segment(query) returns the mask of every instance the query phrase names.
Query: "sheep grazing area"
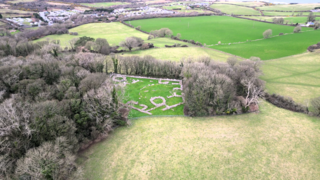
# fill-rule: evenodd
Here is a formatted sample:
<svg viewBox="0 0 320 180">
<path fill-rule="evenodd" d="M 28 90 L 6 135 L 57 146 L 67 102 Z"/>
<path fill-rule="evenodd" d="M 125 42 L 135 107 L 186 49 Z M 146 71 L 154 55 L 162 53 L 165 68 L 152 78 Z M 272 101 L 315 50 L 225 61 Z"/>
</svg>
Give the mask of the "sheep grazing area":
<svg viewBox="0 0 320 180">
<path fill-rule="evenodd" d="M 214 4 L 210 6 L 210 7 L 214 9 L 219 9 L 221 12 L 229 14 L 240 15 L 260 15 L 262 14 L 258 11 L 252 8 L 246 7 L 238 6 L 227 4 Z"/>
<path fill-rule="evenodd" d="M 320 66 L 319 68 L 320 60 L 320 52 L 315 52 L 313 53 L 306 53 L 297 55 L 264 62 L 262 69 L 264 74 L 261 78 L 266 82 L 266 88 L 269 93 L 274 93 L 279 94 L 283 96 L 290 97 L 295 101 L 306 105 L 309 99 L 318 97 L 320 94 Z"/>
<path fill-rule="evenodd" d="M 70 34 L 52 35 L 46 36 L 35 41 L 43 41 L 47 39 L 58 40 L 60 41 L 61 46 L 65 47 L 69 47 L 69 41 L 74 38 L 85 36 L 95 38 L 103 38 L 107 39 L 108 43 L 113 46 L 119 45 L 121 41 L 125 40 L 125 38 L 133 36 L 141 38 L 147 43 L 152 43 L 159 47 L 163 47 L 166 45 L 172 45 L 177 43 L 177 41 L 172 40 L 168 38 L 160 38 L 148 40 L 148 35 L 131 28 L 122 24 L 118 22 L 112 23 L 92 23 L 79 26 L 75 28 L 70 29 L 69 32 L 76 32 L 79 34 L 76 36 Z M 179 42 L 182 45 L 189 43 Z"/>
<path fill-rule="evenodd" d="M 145 116 L 158 115 L 183 115 L 183 106 L 184 101 L 182 97 L 182 84 L 181 80 L 176 80 L 152 78 L 145 78 L 141 77 L 118 75 L 113 76 L 113 80 L 118 83 L 125 84 L 124 102 L 132 108 L 132 109 L 129 115 L 130 118 Z"/>
<path fill-rule="evenodd" d="M 132 126 L 119 128 L 104 141 L 93 146 L 82 154 L 78 162 L 83 165 L 86 179 L 164 179 L 213 179 L 248 179 L 300 179 L 318 179 L 320 172 L 319 168 L 320 164 L 320 140 L 320 122 L 318 118 L 313 118 L 303 114 L 296 113 L 275 107 L 267 102 L 262 102 L 259 113 L 247 114 L 236 116 L 228 116 L 201 118 L 177 117 L 164 117 L 142 118 L 134 120 Z"/>
<path fill-rule="evenodd" d="M 306 28 L 302 27 L 302 33 L 293 33 L 294 27 L 266 23 L 230 17 L 224 16 L 207 16 L 205 17 L 194 17 L 172 18 L 163 18 L 129 21 L 134 27 L 141 26 L 141 29 L 149 32 L 155 30 L 166 27 L 172 30 L 174 35 L 181 33 L 181 39 L 193 40 L 197 41 L 211 48 L 223 51 L 232 54 L 246 58 L 250 58 L 252 56 L 256 56 L 264 60 L 274 59 L 302 53 L 312 44 L 316 44 L 320 39 L 314 38 L 320 35 L 320 31 L 315 31 L 311 28 Z M 267 39 L 263 39 L 262 33 L 268 29 L 272 29 L 273 34 L 272 38 Z M 284 36 L 279 36 L 280 33 L 284 33 Z"/>
</svg>

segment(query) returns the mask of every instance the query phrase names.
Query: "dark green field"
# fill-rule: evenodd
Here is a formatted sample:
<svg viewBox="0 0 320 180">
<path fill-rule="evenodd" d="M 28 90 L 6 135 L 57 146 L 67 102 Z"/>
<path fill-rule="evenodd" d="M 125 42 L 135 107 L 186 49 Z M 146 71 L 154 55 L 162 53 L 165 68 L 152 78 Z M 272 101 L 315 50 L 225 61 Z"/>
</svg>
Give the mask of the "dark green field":
<svg viewBox="0 0 320 180">
<path fill-rule="evenodd" d="M 193 40 L 210 45 L 209 47 L 220 50 L 246 58 L 253 56 L 261 57 L 264 60 L 273 59 L 298 54 L 306 51 L 307 47 L 320 41 L 320 31 L 309 32 L 305 32 L 297 34 L 290 34 L 285 36 L 268 39 L 263 39 L 262 33 L 268 29 L 272 29 L 273 35 L 277 35 L 280 33 L 292 33 L 294 28 L 295 27 L 289 26 L 277 25 L 230 17 L 224 16 L 208 16 L 204 17 L 195 17 L 173 18 L 161 18 L 132 21 L 128 22 L 135 26 L 141 26 L 141 29 L 150 32 L 150 31 L 166 27 L 172 30 L 174 34 L 181 33 L 181 39 Z M 314 31 L 311 28 L 302 28 L 302 32 L 307 30 Z M 220 41 L 223 45 L 215 46 Z M 239 42 L 243 42 L 240 44 L 234 44 Z"/>
</svg>

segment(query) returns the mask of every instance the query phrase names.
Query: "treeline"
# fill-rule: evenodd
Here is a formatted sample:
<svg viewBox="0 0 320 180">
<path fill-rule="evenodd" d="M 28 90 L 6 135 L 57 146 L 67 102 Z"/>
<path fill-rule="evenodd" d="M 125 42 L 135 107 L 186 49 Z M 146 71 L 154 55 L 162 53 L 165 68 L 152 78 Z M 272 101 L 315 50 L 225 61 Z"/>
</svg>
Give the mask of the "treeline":
<svg viewBox="0 0 320 180">
<path fill-rule="evenodd" d="M 36 2 L 23 2 L 13 3 L 15 4 L 11 5 L 11 9 L 15 9 L 27 11 L 31 11 L 38 12 L 46 10 L 50 8 L 63 9 L 65 10 L 70 9 L 75 9 L 70 5 L 65 5 L 67 4 L 61 5 L 56 5 L 58 4 L 52 5 L 54 4 L 49 4 L 46 2 L 42 1 L 38 1 Z"/>
<path fill-rule="evenodd" d="M 105 2 L 116 2 L 113 0 L 51 0 L 53 1 L 62 2 L 77 3 L 90 3 Z M 134 2 L 134 0 L 120 0 L 120 2 Z"/>
<path fill-rule="evenodd" d="M 18 34 L 18 36 L 26 38 L 30 40 L 32 40 L 40 38 L 44 36 L 55 34 L 64 34 L 68 33 L 68 29 L 76 27 L 80 25 L 96 22 L 96 20 L 94 17 L 90 16 L 81 15 L 77 14 L 78 15 L 72 15 L 69 20 L 61 24 L 55 24 L 51 26 L 47 26 L 41 27 L 37 29 L 33 30 L 25 30 L 22 32 Z"/>
<path fill-rule="evenodd" d="M 75 179 L 82 174 L 75 161 L 75 156 L 79 149 L 85 148 L 95 140 L 106 136 L 115 126 L 128 124 L 127 117 L 129 110 L 121 103 L 122 87 L 114 85 L 108 75 L 104 72 L 106 56 L 88 53 L 72 54 L 58 59 L 52 54 L 45 53 L 40 55 L 33 54 L 25 58 L 9 56 L 0 59 L 0 179 L 65 179 L 75 172 Z"/>
<path fill-rule="evenodd" d="M 261 97 L 263 97 L 264 85 L 266 83 L 258 78 L 262 73 L 260 69 L 261 62 L 259 58 L 252 58 L 252 60 L 247 60 L 239 61 L 234 57 L 228 59 L 228 63 L 217 62 L 210 60 L 210 58 L 203 59 L 198 62 L 184 63 L 182 72 L 184 92 L 186 102 L 185 107 L 185 111 L 188 115 L 195 116 L 202 116 L 226 114 L 240 114 L 245 112 L 258 110 L 257 106 Z"/>
<path fill-rule="evenodd" d="M 260 67 L 261 62 L 259 58 L 252 58 L 252 60 L 238 61 L 237 58 L 229 58 L 228 63 L 216 62 L 209 58 L 202 58 L 198 61 L 192 60 L 185 60 L 179 63 L 157 60 L 150 56 L 141 57 L 135 56 L 123 57 L 119 56 L 107 61 L 108 71 L 123 74 L 155 77 L 176 78 L 182 78 L 183 82 L 185 99 L 185 114 L 192 116 L 204 116 L 224 114 L 239 114 L 258 110 L 259 99 L 263 96 L 264 86 L 264 82 L 258 78 L 261 74 Z"/>
</svg>

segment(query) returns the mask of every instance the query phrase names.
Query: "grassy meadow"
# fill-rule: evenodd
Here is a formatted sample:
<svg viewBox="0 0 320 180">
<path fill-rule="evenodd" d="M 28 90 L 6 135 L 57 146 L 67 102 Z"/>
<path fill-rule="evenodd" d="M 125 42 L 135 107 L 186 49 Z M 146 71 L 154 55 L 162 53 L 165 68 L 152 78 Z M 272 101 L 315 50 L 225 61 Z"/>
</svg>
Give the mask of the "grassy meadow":
<svg viewBox="0 0 320 180">
<path fill-rule="evenodd" d="M 272 10 L 289 11 L 306 11 L 314 9 L 316 7 L 320 7 L 320 3 L 314 3 L 312 4 L 308 3 L 310 4 L 305 4 L 289 5 L 279 5 L 267 6 L 259 7 L 259 9 L 264 10 Z"/>
<path fill-rule="evenodd" d="M 165 45 L 172 45 L 178 43 L 182 45 L 188 44 L 189 46 L 193 46 L 188 43 L 176 41 L 169 38 L 158 38 L 147 41 L 148 35 L 129 27 L 117 22 L 112 23 L 94 23 L 82 25 L 75 28 L 69 30 L 69 32 L 78 32 L 79 35 L 77 36 L 67 34 L 57 35 L 51 35 L 41 38 L 35 41 L 42 41 L 48 39 L 60 40 L 60 45 L 64 47 L 69 46 L 68 42 L 72 39 L 84 36 L 95 38 L 106 38 L 109 44 L 113 46 L 118 45 L 121 41 L 125 40 L 125 38 L 133 36 L 139 37 L 145 40 L 146 43 L 152 43 L 158 47 L 165 47 Z"/>
<path fill-rule="evenodd" d="M 166 105 L 171 106 L 183 102 L 182 97 L 177 97 L 167 98 L 167 96 L 171 96 L 175 91 L 179 95 L 181 95 L 181 90 L 173 90 L 173 88 L 180 88 L 180 85 L 174 85 L 171 83 L 178 83 L 174 81 L 170 81 L 169 84 L 159 84 L 157 80 L 144 79 L 140 78 L 135 78 L 127 77 L 127 81 L 128 83 L 125 88 L 125 98 L 124 102 L 126 103 L 129 101 L 134 101 L 140 103 L 133 106 L 140 109 L 144 108 L 140 104 L 147 105 L 148 107 L 146 110 L 156 107 L 150 102 L 150 98 L 160 96 L 166 98 Z M 162 106 L 155 109 L 151 111 L 152 115 L 183 115 L 183 109 L 184 105 L 179 105 L 177 107 L 163 111 L 161 110 L 167 106 Z M 146 114 L 134 109 L 131 109 L 129 116 L 131 118 L 145 116 L 152 116 L 147 114 Z M 163 103 L 161 99 L 157 99 L 153 102 L 159 103 Z M 139 81 L 133 84 L 133 80 Z M 157 100 L 160 100 L 160 102 L 157 102 Z"/>
<path fill-rule="evenodd" d="M 266 86 L 267 92 L 279 94 L 285 96 L 290 97 L 294 100 L 300 103 L 306 104 L 307 101 L 312 98 L 319 97 L 320 95 L 320 69 L 319 65 L 320 63 L 320 52 L 315 52 L 311 53 L 306 53 L 297 55 L 264 62 L 262 68 L 264 75 L 262 78 L 266 82 Z"/>
<path fill-rule="evenodd" d="M 217 61 L 226 62 L 229 57 L 233 55 L 219 51 L 210 48 L 194 47 L 187 47 L 189 48 L 182 47 L 178 47 L 176 48 L 155 48 L 153 49 L 136 51 L 125 53 L 125 55 L 138 55 L 140 56 L 151 55 L 157 59 L 175 61 L 179 61 L 182 59 L 186 59 L 191 58 L 196 59 L 205 56 L 210 57 L 215 60 Z"/>
<path fill-rule="evenodd" d="M 289 56 L 306 52 L 308 47 L 319 42 L 320 41 L 319 34 L 320 36 L 320 31 L 315 31 L 311 30 L 311 31 L 300 33 L 284 35 L 258 41 L 254 41 L 241 44 L 227 45 L 214 46 L 214 48 L 232 54 L 240 56 L 246 58 L 253 56 L 259 57 L 263 60 L 277 59 L 278 58 Z"/>
<path fill-rule="evenodd" d="M 218 9 L 222 12 L 227 14 L 242 15 L 261 15 L 261 13 L 259 11 L 255 10 L 252 8 L 250 8 L 238 6 L 226 4 L 213 4 L 209 7 L 216 9 Z"/>
<path fill-rule="evenodd" d="M 172 30 L 174 34 L 181 33 L 181 39 L 192 39 L 211 46 L 208 47 L 246 58 L 253 56 L 261 57 L 264 60 L 275 59 L 305 52 L 307 47 L 320 41 L 319 34 L 320 36 L 320 31 L 315 31 L 311 28 L 302 28 L 303 33 L 292 34 L 294 27 L 266 23 L 253 21 L 230 17 L 220 16 L 211 16 L 207 17 L 197 17 L 175 18 L 164 18 L 130 21 L 131 24 L 135 26 L 141 26 L 141 30 L 150 31 L 166 27 Z M 272 29 L 274 38 L 267 39 L 263 39 L 262 33 L 268 29 Z M 281 33 L 288 33 L 288 35 L 280 36 L 275 36 Z M 236 34 L 234 28 L 229 28 L 232 23 L 232 27 L 236 27 Z M 216 45 L 220 40 L 223 45 Z M 243 43 L 236 44 L 241 41 Z"/>
<path fill-rule="evenodd" d="M 281 109 L 273 106 L 264 101 L 259 108 L 261 112 L 236 116 L 225 116 L 205 118 L 172 117 L 148 118 L 141 118 L 133 121 L 133 125 L 129 127 L 122 127 L 117 129 L 105 140 L 93 146 L 82 154 L 79 163 L 83 166 L 86 179 L 161 179 L 165 180 L 170 179 L 318 179 L 320 175 L 320 140 L 320 123 L 319 119 Z"/>
<path fill-rule="evenodd" d="M 285 16 L 277 16 L 273 17 L 261 16 L 253 16 L 247 17 L 249 16 L 243 16 L 244 18 L 248 18 L 253 19 L 266 21 L 271 22 L 273 22 L 273 19 L 276 18 L 284 18 L 285 23 L 287 20 L 289 24 L 293 23 L 294 24 L 298 23 L 301 24 L 305 24 L 307 21 L 307 17 L 303 16 L 304 17 L 298 16 L 300 17 L 289 16 L 291 17 Z M 320 17 L 316 17 L 316 20 L 320 21 Z"/>
<path fill-rule="evenodd" d="M 228 2 L 219 2 L 219 4 L 223 3 L 224 4 L 235 4 L 239 5 L 250 6 L 254 7 L 264 5 L 264 3 L 260 2 L 250 1 L 244 2 L 234 1 L 230 1 Z"/>
</svg>

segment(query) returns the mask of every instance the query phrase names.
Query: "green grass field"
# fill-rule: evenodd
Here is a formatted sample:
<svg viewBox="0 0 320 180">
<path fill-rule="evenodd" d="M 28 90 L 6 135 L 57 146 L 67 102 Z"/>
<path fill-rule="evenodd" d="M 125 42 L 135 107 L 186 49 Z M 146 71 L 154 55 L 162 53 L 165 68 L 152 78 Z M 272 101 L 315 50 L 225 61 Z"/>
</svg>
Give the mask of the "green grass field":
<svg viewBox="0 0 320 180">
<path fill-rule="evenodd" d="M 209 48 L 193 47 L 183 48 L 185 47 L 180 47 L 176 48 L 160 48 L 145 50 L 138 51 L 134 51 L 130 53 L 125 53 L 125 55 L 138 55 L 140 56 L 151 55 L 157 59 L 175 61 L 179 61 L 182 59 L 186 59 L 191 58 L 196 59 L 200 57 L 206 56 L 210 57 L 215 60 L 218 61 L 226 62 L 228 58 L 232 55 Z"/>
<path fill-rule="evenodd" d="M 250 1 L 246 2 L 233 1 L 230 1 L 228 2 L 220 2 L 218 3 L 231 4 L 243 5 L 248 6 L 260 6 L 265 4 L 261 2 Z"/>
<path fill-rule="evenodd" d="M 305 11 L 313 9 L 316 7 L 320 7 L 320 3 L 315 3 L 313 4 L 305 4 L 289 5 L 281 5 L 267 6 L 259 7 L 259 9 L 264 10 L 273 10 L 290 11 Z"/>
<path fill-rule="evenodd" d="M 302 14 L 299 12 L 277 12 L 267 11 L 263 11 L 264 15 L 271 16 L 297 16 L 301 14 L 302 15 L 307 16 L 311 13 L 305 12 L 302 13 Z M 315 15 L 317 15 L 316 13 Z"/>
<path fill-rule="evenodd" d="M 121 41 L 125 40 L 125 38 L 133 36 L 139 37 L 145 40 L 146 43 L 152 43 L 156 46 L 159 47 L 163 47 L 166 45 L 172 45 L 178 43 L 182 44 L 182 45 L 190 43 L 186 43 L 173 40 L 169 38 L 158 38 L 150 40 L 147 40 L 148 36 L 148 35 L 129 27 L 117 22 L 113 23 L 93 23 L 80 26 L 69 30 L 71 32 L 78 32 L 79 36 L 68 35 L 70 34 L 56 35 L 51 35 L 41 38 L 35 41 L 41 41 L 47 39 L 51 39 L 60 40 L 60 44 L 64 47 L 69 45 L 68 43 L 71 39 L 84 36 L 87 36 L 95 38 L 106 38 L 109 43 L 109 44 L 114 46 L 119 44 Z"/>
<path fill-rule="evenodd" d="M 171 83 L 180 83 L 176 81 L 165 81 L 170 83 L 168 84 L 162 84 L 158 83 L 158 80 L 138 78 L 127 77 L 125 82 L 129 83 L 125 86 L 125 98 L 124 102 L 133 101 L 138 102 L 138 104 L 132 104 L 135 108 L 144 109 L 142 105 L 146 105 L 147 107 L 145 110 L 149 112 L 153 115 L 183 115 L 183 109 L 184 105 L 182 104 L 176 107 L 168 109 L 163 111 L 162 109 L 167 108 L 165 107 L 175 105 L 183 102 L 182 97 L 175 97 L 167 98 L 175 92 L 177 95 L 181 95 L 181 90 L 173 90 L 173 88 L 180 88 L 180 85 L 175 85 Z M 166 103 L 165 101 L 166 106 L 163 106 L 157 107 L 151 103 L 150 99 L 153 97 L 158 97 L 160 96 L 166 99 Z M 147 116 L 151 116 L 151 115 L 139 111 L 135 109 L 131 109 L 129 116 L 131 118 L 136 117 Z M 163 102 L 161 99 L 157 99 L 153 102 L 160 104 Z M 155 108 L 155 109 L 150 111 L 148 110 Z"/>
<path fill-rule="evenodd" d="M 131 3 L 121 2 L 103 2 L 101 3 L 80 3 L 80 4 L 85 6 L 99 8 L 104 7 L 108 7 L 118 5 L 127 5 Z"/>
<path fill-rule="evenodd" d="M 93 146 L 83 153 L 79 161 L 84 168 L 86 179 L 100 180 L 105 179 L 161 179 L 165 180 L 172 179 L 318 179 L 320 175 L 320 140 L 320 123 L 319 119 L 281 109 L 264 102 L 260 107 L 260 113 L 234 116 L 225 116 L 205 118 L 172 117 L 150 118 L 144 118 L 133 120 L 133 125 L 129 127 L 122 127 L 117 129 L 105 140 Z"/>
<path fill-rule="evenodd" d="M 226 4 L 214 4 L 210 6 L 211 8 L 218 9 L 222 12 L 227 14 L 242 15 L 261 15 L 261 13 L 259 11 L 255 10 L 252 8 L 250 8 L 238 6 Z"/>
<path fill-rule="evenodd" d="M 207 45 L 214 45 L 209 47 L 216 49 L 232 54 L 246 58 L 253 56 L 261 57 L 264 60 L 274 59 L 301 53 L 306 51 L 307 47 L 320 41 L 319 35 L 320 31 L 314 31 L 309 28 L 302 28 L 302 31 L 310 30 L 312 32 L 305 32 L 296 34 L 292 34 L 268 39 L 263 39 L 262 33 L 268 29 L 272 29 L 273 35 L 277 35 L 280 33 L 292 33 L 294 28 L 294 27 L 280 25 L 270 24 L 230 17 L 220 16 L 210 16 L 208 17 L 169 18 L 162 18 L 131 21 L 131 24 L 135 26 L 141 26 L 142 30 L 149 31 L 166 27 L 172 30 L 174 34 L 181 33 L 181 38 L 190 40 L 191 39 L 198 41 Z M 224 45 L 214 46 L 220 41 Z M 233 44 L 231 43 L 245 42 L 241 44 Z M 230 28 L 231 25 L 237 29 Z M 249 41 L 252 40 L 256 40 L 261 39 L 257 41 Z"/>
<path fill-rule="evenodd" d="M 311 31 L 302 33 L 283 35 L 285 36 L 280 36 L 268 39 L 264 39 L 259 41 L 254 41 L 241 44 L 227 45 L 214 46 L 214 48 L 232 54 L 240 56 L 246 58 L 253 56 L 259 57 L 263 60 L 277 59 L 278 58 L 289 56 L 306 52 L 309 46 L 315 44 L 320 41 L 319 34 L 320 36 L 320 31 L 315 31 L 311 30 Z"/>
<path fill-rule="evenodd" d="M 266 88 L 269 93 L 274 93 L 289 97 L 298 102 L 305 104 L 309 99 L 314 98 L 320 96 L 320 66 L 319 68 L 320 60 L 320 52 L 316 52 L 312 53 L 307 53 L 274 60 L 269 61 L 265 61 L 262 68 L 264 75 L 262 79 L 266 81 Z"/>
<path fill-rule="evenodd" d="M 244 16 L 242 17 L 253 19 L 261 20 L 271 22 L 273 22 L 273 19 L 276 18 L 284 18 L 285 22 L 288 21 L 289 24 L 293 23 L 294 24 L 298 23 L 301 24 L 305 24 L 307 21 L 307 17 L 295 17 L 289 16 L 291 17 L 283 16 L 270 17 L 262 16 L 253 16 L 247 17 L 249 16 Z M 320 21 L 320 17 L 316 17 L 316 20 Z"/>
</svg>

